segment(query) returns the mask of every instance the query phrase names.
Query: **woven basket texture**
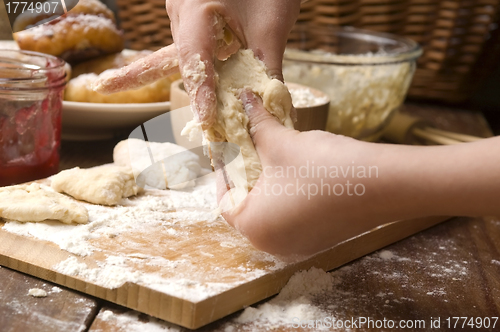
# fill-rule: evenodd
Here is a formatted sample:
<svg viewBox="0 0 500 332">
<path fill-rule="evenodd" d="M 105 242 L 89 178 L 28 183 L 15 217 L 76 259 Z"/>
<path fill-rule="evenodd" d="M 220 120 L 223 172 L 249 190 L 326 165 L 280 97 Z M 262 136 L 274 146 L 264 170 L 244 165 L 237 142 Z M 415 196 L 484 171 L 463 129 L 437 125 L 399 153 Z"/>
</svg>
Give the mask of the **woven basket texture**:
<svg viewBox="0 0 500 332">
<path fill-rule="evenodd" d="M 317 41 L 311 40 L 304 41 L 299 30 L 305 26 L 313 29 L 326 26 L 351 26 L 376 31 L 393 33 L 413 39 L 423 47 L 424 53 L 419 59 L 409 96 L 418 99 L 432 99 L 447 102 L 462 102 L 472 94 L 482 81 L 500 62 L 500 0 L 310 0 L 302 4 L 301 11 L 296 26 L 290 35 L 289 45 L 293 46 L 300 42 L 302 48 L 317 45 Z M 172 37 L 169 18 L 165 10 L 165 0 L 117 0 L 121 25 L 130 49 L 156 49 L 172 43 Z M 335 41 L 321 40 L 322 46 Z"/>
</svg>

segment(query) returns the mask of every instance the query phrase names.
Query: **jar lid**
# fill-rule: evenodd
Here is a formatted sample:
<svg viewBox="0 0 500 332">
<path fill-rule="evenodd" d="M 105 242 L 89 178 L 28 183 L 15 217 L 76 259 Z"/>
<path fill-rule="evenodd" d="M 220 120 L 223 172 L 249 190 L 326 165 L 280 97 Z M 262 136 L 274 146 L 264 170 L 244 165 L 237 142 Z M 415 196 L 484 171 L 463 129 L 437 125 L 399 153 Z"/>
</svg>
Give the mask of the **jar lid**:
<svg viewBox="0 0 500 332">
<path fill-rule="evenodd" d="M 64 86 L 66 76 L 65 63 L 62 59 L 49 55 L 41 53 L 28 51 L 8 50 L 0 50 L 0 90 L 22 90 L 45 89 L 55 88 Z"/>
</svg>

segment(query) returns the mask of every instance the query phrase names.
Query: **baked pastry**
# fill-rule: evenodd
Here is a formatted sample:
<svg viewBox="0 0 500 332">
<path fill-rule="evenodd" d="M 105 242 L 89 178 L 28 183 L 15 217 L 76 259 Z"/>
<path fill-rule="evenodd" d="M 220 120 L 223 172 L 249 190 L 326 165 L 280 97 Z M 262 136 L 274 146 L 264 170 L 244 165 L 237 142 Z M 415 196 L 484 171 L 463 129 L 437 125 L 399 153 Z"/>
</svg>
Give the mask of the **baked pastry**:
<svg viewBox="0 0 500 332">
<path fill-rule="evenodd" d="M 124 46 L 122 32 L 118 30 L 112 20 L 106 17 L 91 15 L 79 15 L 75 16 L 67 16 L 56 19 L 48 23 L 37 26 L 14 34 L 15 39 L 21 49 L 39 52 L 54 55 L 62 58 L 70 63 L 74 63 L 86 59 L 105 54 L 120 52 Z"/>
<path fill-rule="evenodd" d="M 70 80 L 66 86 L 65 95 L 65 101 L 97 103 L 147 103 L 168 101 L 170 98 L 170 86 L 173 81 L 181 77 L 179 76 L 170 76 L 157 81 L 148 85 L 144 86 L 137 90 L 133 90 L 124 92 L 120 92 L 108 95 L 103 95 L 94 91 L 92 87 L 94 83 L 101 77 L 111 74 L 118 69 L 110 69 L 99 75 L 92 73 L 86 74 L 82 74 Z"/>
<path fill-rule="evenodd" d="M 61 6 L 57 6 L 58 13 L 54 14 L 36 13 L 26 12 L 18 16 L 14 24 L 13 31 L 20 31 L 13 34 L 14 38 L 21 49 L 49 54 L 60 57 L 72 64 L 102 55 L 120 52 L 124 48 L 123 34 L 116 26 L 115 15 L 104 4 L 97 0 L 80 0 L 77 5 L 66 14 L 62 12 Z"/>
<path fill-rule="evenodd" d="M 154 52 L 146 50 L 142 51 L 124 50 L 122 52 L 93 59 L 74 66 L 73 71 L 73 79 L 68 83 L 65 93 L 65 100 L 69 101 L 99 103 L 142 103 L 161 102 L 170 100 L 170 86 L 172 82 L 180 78 L 180 74 L 174 74 L 163 78 L 152 84 L 144 86 L 137 90 L 106 95 L 101 94 L 93 91 L 93 86 L 96 81 L 101 78 L 140 59 L 146 58 Z"/>
<path fill-rule="evenodd" d="M 121 68 L 130 64 L 139 59 L 147 56 L 154 52 L 146 50 L 140 51 L 128 50 L 126 49 L 119 53 L 103 56 L 80 63 L 72 68 L 73 78 L 83 74 L 93 73 L 98 75 L 107 70 L 112 69 Z"/>
<path fill-rule="evenodd" d="M 59 5 L 55 9 L 53 13 L 52 9 L 49 14 L 44 11 L 38 13 L 35 11 L 25 11 L 17 17 L 13 25 L 13 31 L 18 32 L 50 21 L 64 15 L 63 7 Z M 110 19 L 116 24 L 115 16 L 111 10 L 106 7 L 103 3 L 97 0 L 79 0 L 77 5 L 74 8 L 70 9 L 67 15 L 75 16 L 81 14 L 88 14 L 106 17 Z M 71 6 L 70 2 L 66 0 L 66 6 Z"/>
</svg>

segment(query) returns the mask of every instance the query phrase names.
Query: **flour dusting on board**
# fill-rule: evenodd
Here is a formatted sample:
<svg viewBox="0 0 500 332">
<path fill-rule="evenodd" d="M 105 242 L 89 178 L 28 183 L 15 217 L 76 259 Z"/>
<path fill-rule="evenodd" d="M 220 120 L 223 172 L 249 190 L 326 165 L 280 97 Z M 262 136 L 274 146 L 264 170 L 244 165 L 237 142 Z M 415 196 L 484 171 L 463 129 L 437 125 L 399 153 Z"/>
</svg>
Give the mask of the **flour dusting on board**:
<svg viewBox="0 0 500 332">
<path fill-rule="evenodd" d="M 3 230 L 52 242 L 76 256 L 72 256 L 54 266 L 55 270 L 66 275 L 77 277 L 97 285 L 109 288 L 117 288 L 128 282 L 139 284 L 188 301 L 200 301 L 257 278 L 271 271 L 283 268 L 286 264 L 268 254 L 258 251 L 217 213 L 216 190 L 214 173 L 197 180 L 196 187 L 184 190 L 150 190 L 136 197 L 122 200 L 120 206 L 110 207 L 83 203 L 89 212 L 89 223 L 85 225 L 69 225 L 56 222 L 30 223 L 6 222 Z M 219 258 L 229 256 L 235 259 L 224 265 Z"/>
</svg>

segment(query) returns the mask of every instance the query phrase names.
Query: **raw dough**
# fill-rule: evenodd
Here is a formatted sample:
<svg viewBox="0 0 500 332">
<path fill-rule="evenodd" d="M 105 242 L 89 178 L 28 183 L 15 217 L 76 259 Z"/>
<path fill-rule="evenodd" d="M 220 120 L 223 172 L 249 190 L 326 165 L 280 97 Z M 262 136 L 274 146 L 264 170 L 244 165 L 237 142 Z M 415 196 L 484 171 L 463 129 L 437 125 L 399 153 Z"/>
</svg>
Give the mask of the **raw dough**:
<svg viewBox="0 0 500 332">
<path fill-rule="evenodd" d="M 194 181 L 201 173 L 202 169 L 199 163 L 199 156 L 181 146 L 171 143 L 148 142 L 138 139 L 131 138 L 120 142 L 115 146 L 113 156 L 114 162 L 119 165 L 131 167 L 135 178 L 139 186 L 145 188 L 150 187 L 158 189 L 180 189 L 194 185 Z M 154 161 L 152 161 L 149 151 L 150 151 Z"/>
<path fill-rule="evenodd" d="M 278 80 L 270 78 L 267 74 L 265 64 L 256 58 L 251 50 L 240 50 L 225 61 L 216 61 L 216 71 L 218 75 L 218 83 L 216 88 L 217 102 L 217 116 L 214 126 L 205 131 L 205 139 L 211 142 L 227 141 L 235 144 L 240 147 L 245 166 L 247 185 L 247 191 L 251 190 L 261 173 L 262 167 L 257 153 L 248 131 L 248 118 L 239 97 L 243 89 L 250 89 L 262 98 L 265 108 L 285 126 L 293 129 L 293 122 L 290 116 L 290 112 L 292 108 L 292 99 L 286 86 Z"/>
<path fill-rule="evenodd" d="M 41 298 L 43 297 L 47 297 L 47 292 L 42 289 L 36 288 L 31 288 L 33 289 L 29 289 L 28 294 L 29 295 L 33 297 Z"/>
<path fill-rule="evenodd" d="M 86 201 L 91 203 L 105 205 L 115 205 L 119 203 L 122 198 L 132 196 L 137 194 L 138 188 L 135 184 L 133 174 L 129 168 L 110 165 L 98 167 L 87 169 L 81 169 L 78 167 L 63 171 L 51 178 L 51 185 L 53 189 L 59 192 L 64 192 L 77 199 Z"/>
<path fill-rule="evenodd" d="M 29 185 L 19 185 L 0 188 L 0 218 L 23 222 L 38 222 L 46 220 L 57 220 L 69 224 L 73 222 L 78 223 L 88 223 L 88 213 L 87 209 L 69 198 L 61 194 L 53 192 L 43 188 L 38 183 L 33 183 Z"/>
</svg>

